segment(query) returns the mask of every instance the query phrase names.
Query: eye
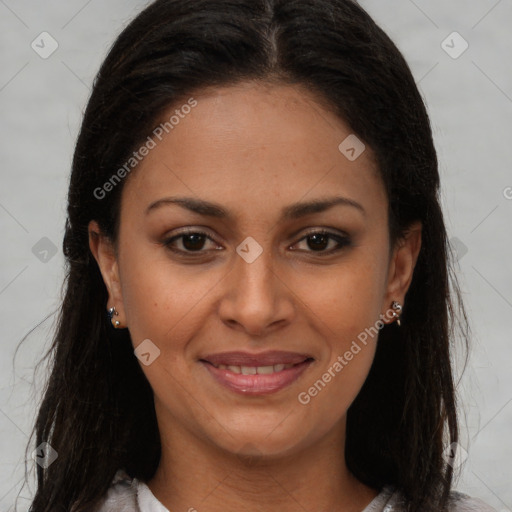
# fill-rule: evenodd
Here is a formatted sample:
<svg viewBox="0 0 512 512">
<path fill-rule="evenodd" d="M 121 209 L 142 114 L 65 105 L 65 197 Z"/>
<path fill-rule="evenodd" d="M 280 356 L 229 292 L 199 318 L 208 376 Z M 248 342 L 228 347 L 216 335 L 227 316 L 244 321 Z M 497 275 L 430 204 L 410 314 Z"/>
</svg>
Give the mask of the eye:
<svg viewBox="0 0 512 512">
<path fill-rule="evenodd" d="M 310 231 L 306 236 L 302 238 L 299 242 L 306 241 L 307 247 L 311 250 L 306 250 L 306 252 L 314 252 L 327 253 L 329 254 L 337 251 L 351 244 L 350 239 L 346 236 L 323 230 Z M 329 246 L 331 244 L 330 250 L 326 250 Z M 334 247 L 331 246 L 334 242 Z"/>
<path fill-rule="evenodd" d="M 163 241 L 163 244 L 171 250 L 178 253 L 196 253 L 207 252 L 203 249 L 207 241 L 215 242 L 207 233 L 199 231 L 186 231 L 167 239 Z M 176 241 L 180 241 L 181 248 L 176 248 L 174 245 Z"/>
<path fill-rule="evenodd" d="M 221 250 L 215 242 L 206 232 L 190 230 L 171 237 L 163 241 L 162 244 L 177 254 L 191 256 L 195 253 L 198 255 L 209 251 L 205 247 L 208 241 L 212 242 L 213 246 L 212 250 Z M 349 237 L 324 230 L 318 230 L 307 233 L 298 243 L 306 241 L 308 249 L 298 249 L 307 252 L 313 252 L 329 254 L 333 253 L 351 244 Z M 182 247 L 175 247 L 177 245 Z"/>
</svg>

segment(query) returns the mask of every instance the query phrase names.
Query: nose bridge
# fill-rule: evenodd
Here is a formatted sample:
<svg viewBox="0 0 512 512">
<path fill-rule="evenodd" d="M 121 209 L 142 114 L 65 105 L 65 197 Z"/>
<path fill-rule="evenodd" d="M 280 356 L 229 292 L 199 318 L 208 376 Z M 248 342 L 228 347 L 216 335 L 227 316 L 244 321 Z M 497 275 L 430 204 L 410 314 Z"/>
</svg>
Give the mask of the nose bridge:
<svg viewBox="0 0 512 512">
<path fill-rule="evenodd" d="M 275 278 L 273 270 L 275 265 L 273 259 L 273 251 L 269 244 L 263 246 L 252 237 L 247 237 L 237 248 L 237 257 L 234 271 L 236 275 L 236 288 L 240 295 L 254 301 L 266 301 L 267 303 L 273 299 L 274 291 L 274 282 Z M 260 308 L 264 304 L 259 304 Z"/>
<path fill-rule="evenodd" d="M 223 299 L 220 312 L 223 320 L 231 324 L 235 323 L 254 333 L 260 332 L 270 325 L 283 318 L 285 314 L 282 304 L 284 299 L 281 295 L 280 279 L 275 275 L 275 263 L 272 248 L 268 245 L 260 245 L 254 238 L 248 237 L 236 249 L 237 253 L 234 257 L 234 267 L 228 278 L 228 290 Z"/>
</svg>

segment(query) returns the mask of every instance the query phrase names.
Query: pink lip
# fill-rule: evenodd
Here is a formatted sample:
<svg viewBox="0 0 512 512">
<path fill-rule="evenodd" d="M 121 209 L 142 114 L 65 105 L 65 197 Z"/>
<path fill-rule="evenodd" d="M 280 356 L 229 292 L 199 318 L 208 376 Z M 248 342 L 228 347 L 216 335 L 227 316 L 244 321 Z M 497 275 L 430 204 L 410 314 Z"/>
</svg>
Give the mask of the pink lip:
<svg viewBox="0 0 512 512">
<path fill-rule="evenodd" d="M 257 354 L 253 354 L 246 352 L 236 351 L 212 354 L 201 358 L 202 361 L 208 362 L 215 366 L 222 364 L 228 366 L 267 366 L 281 364 L 297 364 L 313 357 L 310 355 L 291 352 L 279 351 L 268 351 Z"/>
<path fill-rule="evenodd" d="M 270 374 L 262 374 L 248 375 L 238 374 L 227 369 L 220 369 L 205 361 L 201 361 L 215 379 L 221 384 L 235 392 L 245 395 L 264 395 L 276 392 L 284 388 L 297 380 L 302 373 L 308 368 L 313 361 L 309 359 L 301 362 L 290 368 Z M 242 366 L 254 366 L 246 364 Z M 258 364 L 258 366 L 266 366 L 262 365 Z"/>
</svg>

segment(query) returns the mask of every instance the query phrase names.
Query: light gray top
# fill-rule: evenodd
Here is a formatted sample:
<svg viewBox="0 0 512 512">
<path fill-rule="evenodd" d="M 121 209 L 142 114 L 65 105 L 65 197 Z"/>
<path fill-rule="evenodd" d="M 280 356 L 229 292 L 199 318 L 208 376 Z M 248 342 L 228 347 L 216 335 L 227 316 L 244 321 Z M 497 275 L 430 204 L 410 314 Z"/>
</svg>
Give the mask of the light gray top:
<svg viewBox="0 0 512 512">
<path fill-rule="evenodd" d="M 102 502 L 95 512 L 170 512 L 153 494 L 147 485 L 136 478 L 131 478 L 123 469 L 119 469 L 113 479 L 110 487 Z M 383 489 L 362 512 L 398 512 L 402 511 L 400 495 L 388 486 Z M 452 491 L 450 512 L 497 512 L 493 508 L 487 505 L 479 499 L 470 497 L 464 494 Z"/>
</svg>

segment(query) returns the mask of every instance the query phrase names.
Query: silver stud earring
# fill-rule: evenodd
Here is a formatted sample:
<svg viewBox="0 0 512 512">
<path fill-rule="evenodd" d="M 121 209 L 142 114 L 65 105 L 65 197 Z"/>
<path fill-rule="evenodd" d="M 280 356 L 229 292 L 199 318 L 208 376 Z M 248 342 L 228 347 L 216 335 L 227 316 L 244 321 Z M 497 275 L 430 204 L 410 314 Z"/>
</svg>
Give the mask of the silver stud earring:
<svg viewBox="0 0 512 512">
<path fill-rule="evenodd" d="M 393 310 L 393 317 L 396 318 L 396 322 L 399 327 L 401 326 L 400 318 L 402 309 L 402 305 L 397 301 L 393 301 L 391 306 Z"/>
<path fill-rule="evenodd" d="M 108 314 L 112 324 L 115 329 L 119 328 L 120 324 L 119 320 L 114 320 L 113 316 L 118 316 L 119 314 L 114 306 L 108 309 Z"/>
</svg>

